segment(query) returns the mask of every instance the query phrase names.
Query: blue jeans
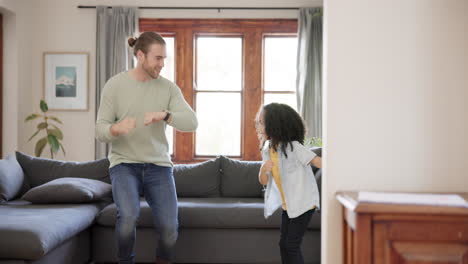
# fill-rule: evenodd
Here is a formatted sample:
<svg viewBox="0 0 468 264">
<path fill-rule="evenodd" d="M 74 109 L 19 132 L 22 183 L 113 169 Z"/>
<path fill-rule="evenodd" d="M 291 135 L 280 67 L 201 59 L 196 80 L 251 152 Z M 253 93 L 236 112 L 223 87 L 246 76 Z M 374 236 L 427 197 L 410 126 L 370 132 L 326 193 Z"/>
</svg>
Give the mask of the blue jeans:
<svg viewBox="0 0 468 264">
<path fill-rule="evenodd" d="M 315 209 L 312 209 L 295 218 L 289 218 L 286 211 L 283 210 L 282 214 L 281 233 L 280 242 L 279 242 L 282 264 L 303 264 L 304 262 L 301 247 L 302 240 Z"/>
<path fill-rule="evenodd" d="M 172 260 L 174 248 L 178 235 L 178 213 L 177 200 L 172 168 L 146 163 L 121 163 L 109 169 L 112 183 L 113 198 L 117 209 L 116 234 L 119 263 L 126 264 L 134 264 L 134 247 L 136 235 L 136 226 L 140 213 L 140 194 L 143 194 L 152 210 L 154 224 L 156 231 L 159 235 L 158 247 L 156 250 L 156 256 L 160 259 L 169 261 Z"/>
</svg>

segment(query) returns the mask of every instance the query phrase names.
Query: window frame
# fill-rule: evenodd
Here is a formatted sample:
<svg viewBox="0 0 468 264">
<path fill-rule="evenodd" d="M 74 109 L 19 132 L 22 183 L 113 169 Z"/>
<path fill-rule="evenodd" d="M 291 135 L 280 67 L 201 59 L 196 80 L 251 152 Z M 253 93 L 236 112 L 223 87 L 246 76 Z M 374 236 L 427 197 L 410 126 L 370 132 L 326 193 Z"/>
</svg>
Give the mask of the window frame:
<svg viewBox="0 0 468 264">
<path fill-rule="evenodd" d="M 164 19 L 143 18 L 139 20 L 139 32 L 151 31 L 158 32 L 163 36 L 172 35 L 175 39 L 175 82 L 181 89 L 185 99 L 195 111 L 195 90 L 193 86 L 195 75 L 195 36 L 239 36 L 243 37 L 242 57 L 242 69 L 241 112 L 241 137 L 240 156 L 232 156 L 232 158 L 244 160 L 261 160 L 254 122 L 255 115 L 262 104 L 264 92 L 263 85 L 263 63 L 264 37 L 271 36 L 297 36 L 297 19 Z M 216 156 L 195 156 L 195 132 L 184 132 L 176 131 L 174 137 L 174 148 L 172 159 L 174 163 L 195 163 L 213 158 Z"/>
</svg>

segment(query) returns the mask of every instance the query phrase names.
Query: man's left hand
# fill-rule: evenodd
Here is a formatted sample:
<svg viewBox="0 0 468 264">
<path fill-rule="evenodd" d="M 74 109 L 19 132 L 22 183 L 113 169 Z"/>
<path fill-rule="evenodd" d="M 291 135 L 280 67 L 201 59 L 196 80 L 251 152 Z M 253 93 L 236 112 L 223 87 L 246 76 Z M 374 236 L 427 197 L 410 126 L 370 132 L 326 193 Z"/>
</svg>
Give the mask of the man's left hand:
<svg viewBox="0 0 468 264">
<path fill-rule="evenodd" d="M 144 125 L 146 126 L 156 122 L 163 121 L 167 114 L 168 113 L 160 111 L 162 112 L 146 112 L 144 118 Z"/>
</svg>

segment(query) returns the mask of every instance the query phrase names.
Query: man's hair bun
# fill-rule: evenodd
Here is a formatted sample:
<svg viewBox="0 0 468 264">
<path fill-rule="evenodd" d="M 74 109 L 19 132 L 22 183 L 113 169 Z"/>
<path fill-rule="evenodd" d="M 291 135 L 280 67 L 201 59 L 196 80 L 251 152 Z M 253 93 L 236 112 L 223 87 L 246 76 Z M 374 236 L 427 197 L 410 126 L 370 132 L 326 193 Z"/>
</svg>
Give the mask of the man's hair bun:
<svg viewBox="0 0 468 264">
<path fill-rule="evenodd" d="M 132 37 L 131 36 L 128 40 L 128 43 L 130 47 L 133 47 L 135 44 L 137 40 L 136 38 Z"/>
</svg>

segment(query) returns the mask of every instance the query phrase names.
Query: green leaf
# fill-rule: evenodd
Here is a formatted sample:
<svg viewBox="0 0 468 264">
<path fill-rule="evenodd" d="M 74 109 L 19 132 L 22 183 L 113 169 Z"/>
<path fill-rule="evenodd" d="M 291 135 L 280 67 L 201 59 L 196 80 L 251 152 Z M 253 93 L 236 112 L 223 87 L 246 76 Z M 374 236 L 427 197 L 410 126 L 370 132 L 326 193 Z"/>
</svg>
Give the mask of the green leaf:
<svg viewBox="0 0 468 264">
<path fill-rule="evenodd" d="M 41 139 L 36 143 L 35 150 L 35 154 L 37 157 L 41 157 L 40 156 L 43 150 L 47 143 L 47 137 L 45 137 Z"/>
<path fill-rule="evenodd" d="M 312 147 L 316 146 L 318 147 L 322 147 L 322 139 L 319 137 L 306 137 L 304 143 L 306 145 Z"/>
<path fill-rule="evenodd" d="M 37 135 L 40 131 L 41 130 L 37 130 L 28 140 L 28 142 Z"/>
<path fill-rule="evenodd" d="M 47 128 L 47 123 L 43 122 L 41 124 L 40 122 L 37 126 L 38 131 L 39 130 Z"/>
<path fill-rule="evenodd" d="M 41 111 L 45 113 L 46 112 L 48 111 L 48 107 L 47 103 L 43 100 L 41 100 L 40 103 L 40 107 Z"/>
<path fill-rule="evenodd" d="M 51 149 L 53 153 L 57 153 L 60 147 L 60 144 L 57 139 L 54 135 L 49 134 L 47 137 L 47 139 L 50 145 Z"/>
<path fill-rule="evenodd" d="M 62 121 L 57 118 L 58 117 L 49 116 L 48 118 L 53 120 L 58 123 L 62 124 Z"/>
<path fill-rule="evenodd" d="M 65 157 L 66 153 L 65 150 L 62 144 L 60 142 L 60 146 Z"/>
<path fill-rule="evenodd" d="M 36 114 L 34 113 L 26 117 L 25 122 L 35 119 L 38 117 L 40 117 L 43 115 Z"/>
<path fill-rule="evenodd" d="M 60 129 L 56 128 L 55 129 L 51 129 L 49 130 L 49 134 L 53 135 L 59 140 L 63 140 L 63 134 Z"/>
</svg>

